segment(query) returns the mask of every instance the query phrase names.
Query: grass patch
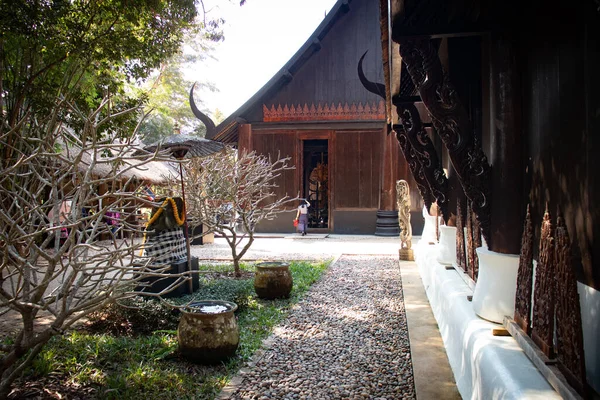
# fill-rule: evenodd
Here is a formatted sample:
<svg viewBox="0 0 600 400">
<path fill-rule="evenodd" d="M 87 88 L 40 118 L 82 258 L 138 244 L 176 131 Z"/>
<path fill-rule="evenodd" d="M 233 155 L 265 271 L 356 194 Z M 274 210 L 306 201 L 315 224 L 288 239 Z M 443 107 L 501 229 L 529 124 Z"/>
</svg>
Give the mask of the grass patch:
<svg viewBox="0 0 600 400">
<path fill-rule="evenodd" d="M 189 363 L 176 356 L 177 340 L 175 319 L 159 315 L 154 318 L 171 321 L 160 326 L 168 328 L 148 334 L 127 335 L 95 334 L 87 332 L 72 332 L 62 337 L 54 337 L 27 371 L 21 383 L 51 381 L 60 382 L 64 391 L 75 391 L 79 388 L 93 388 L 93 397 L 107 399 L 138 399 L 142 398 L 163 399 L 213 399 L 236 372 L 254 353 L 276 325 L 282 321 L 291 306 L 297 302 L 313 283 L 320 278 L 329 265 L 329 262 L 291 262 L 290 267 L 294 282 L 290 298 L 268 301 L 258 299 L 253 291 L 253 279 L 216 279 L 204 282 L 199 290 L 191 295 L 176 300 L 182 304 L 190 300 L 215 299 L 234 301 L 239 307 L 236 313 L 240 332 L 240 344 L 236 355 L 223 364 L 212 366 L 202 366 Z M 150 322 L 152 313 L 164 314 L 172 311 L 161 310 L 156 304 L 142 305 L 152 311 L 145 314 Z M 253 271 L 253 266 L 245 266 L 247 271 Z"/>
</svg>

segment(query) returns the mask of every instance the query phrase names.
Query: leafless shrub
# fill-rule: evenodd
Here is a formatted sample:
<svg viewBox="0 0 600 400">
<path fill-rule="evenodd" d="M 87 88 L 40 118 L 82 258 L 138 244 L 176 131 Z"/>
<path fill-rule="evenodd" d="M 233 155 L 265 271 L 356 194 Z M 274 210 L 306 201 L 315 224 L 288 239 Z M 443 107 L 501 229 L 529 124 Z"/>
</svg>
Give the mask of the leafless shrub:
<svg viewBox="0 0 600 400">
<path fill-rule="evenodd" d="M 277 186 L 276 180 L 284 171 L 294 169 L 289 163 L 290 157 L 272 161 L 264 155 L 259 155 L 254 152 L 243 152 L 239 155 L 231 148 L 220 153 L 203 159 L 192 159 L 186 166 L 186 187 L 195 189 L 186 191 L 188 216 L 194 225 L 203 224 L 209 232 L 214 232 L 224 237 L 231 248 L 236 276 L 241 276 L 239 262 L 253 243 L 255 228 L 262 220 L 271 220 L 278 214 L 286 211 L 286 206 L 298 200 L 298 197 L 285 196 L 278 198 L 274 190 Z"/>
</svg>

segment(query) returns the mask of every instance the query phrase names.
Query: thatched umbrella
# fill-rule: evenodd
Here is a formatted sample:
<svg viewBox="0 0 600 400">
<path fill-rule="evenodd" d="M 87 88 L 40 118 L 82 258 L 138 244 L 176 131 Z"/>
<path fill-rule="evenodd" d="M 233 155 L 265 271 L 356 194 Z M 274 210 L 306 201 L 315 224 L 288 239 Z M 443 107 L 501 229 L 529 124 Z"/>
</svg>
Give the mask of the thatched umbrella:
<svg viewBox="0 0 600 400">
<path fill-rule="evenodd" d="M 186 134 L 180 134 L 176 127 L 175 133 L 143 149 L 148 152 L 154 152 L 158 149 L 168 150 L 175 159 L 180 160 L 193 157 L 205 157 L 220 151 L 224 149 L 224 144 L 219 142 L 199 137 Z M 191 275 L 192 270 L 191 263 L 191 256 L 190 241 L 187 222 L 187 215 L 183 171 L 181 162 L 179 165 L 183 205 L 183 212 L 185 217 L 183 226 L 186 240 L 186 246 L 188 265 L 188 271 Z M 193 290 L 193 280 L 190 279 L 189 284 L 190 294 Z"/>
</svg>

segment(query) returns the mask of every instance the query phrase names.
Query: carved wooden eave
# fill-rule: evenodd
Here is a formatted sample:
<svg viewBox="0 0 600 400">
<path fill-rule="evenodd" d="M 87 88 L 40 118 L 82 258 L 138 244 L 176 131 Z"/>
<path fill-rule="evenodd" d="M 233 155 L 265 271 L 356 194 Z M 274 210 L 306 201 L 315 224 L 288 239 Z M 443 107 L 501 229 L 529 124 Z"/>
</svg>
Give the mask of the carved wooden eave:
<svg viewBox="0 0 600 400">
<path fill-rule="evenodd" d="M 554 333 L 554 309 L 555 305 L 554 294 L 554 256 L 554 240 L 550 215 L 547 208 L 546 209 L 542 224 L 539 251 L 539 258 L 535 273 L 535 281 L 532 326 L 532 338 L 535 344 L 551 359 L 554 355 L 553 337 Z"/>
<path fill-rule="evenodd" d="M 480 146 L 475 143 L 469 119 L 442 70 L 439 58 L 435 52 L 429 52 L 431 44 L 429 38 L 484 31 L 488 29 L 491 19 L 499 19 L 492 10 L 492 3 L 486 0 L 469 0 L 465 1 L 445 0 L 380 0 L 382 20 L 381 29 L 388 32 L 388 42 L 399 46 L 399 50 L 389 51 L 393 48 L 389 43 L 387 57 L 383 62 L 392 66 L 397 65 L 398 76 L 390 73 L 385 83 L 387 96 L 395 97 L 399 96 L 402 75 L 409 73 L 415 86 L 432 117 L 434 127 L 448 149 L 459 180 L 477 215 L 486 242 L 493 249 L 491 238 L 490 191 L 490 167 Z M 426 76 L 435 80 L 428 80 L 428 84 L 424 85 Z M 400 70 L 399 65 L 408 67 Z M 393 92 L 394 84 L 398 91 Z"/>
<path fill-rule="evenodd" d="M 432 118 L 433 125 L 448 151 L 452 163 L 465 193 L 477 217 L 486 242 L 491 246 L 491 186 L 491 168 L 481 147 L 476 141 L 466 109 L 462 105 L 454 88 L 444 72 L 438 55 L 430 39 L 426 38 L 402 39 L 400 46 L 400 53 L 415 86 L 419 91 L 420 96 Z"/>
<path fill-rule="evenodd" d="M 400 125 L 394 127 L 394 129 L 399 146 L 410 169 L 425 206 L 427 210 L 430 210 L 432 204 L 435 200 L 431 192 L 431 190 L 422 170 L 421 165 L 418 160 L 416 153 L 411 143 L 408 138 L 408 134 L 404 126 Z"/>
<path fill-rule="evenodd" d="M 270 122 L 329 121 L 338 121 L 342 120 L 346 121 L 367 120 L 372 121 L 385 120 L 386 117 L 384 100 L 377 103 L 355 104 L 348 105 L 348 103 L 342 104 L 315 104 L 279 105 L 269 107 L 263 104 L 263 122 Z"/>
<path fill-rule="evenodd" d="M 586 390 L 586 375 L 580 302 L 577 290 L 577 281 L 572 263 L 571 244 L 567 230 L 562 216 L 558 214 L 555 237 L 555 253 L 556 275 L 555 280 L 556 297 L 556 350 L 559 368 L 569 383 L 581 394 L 585 396 Z"/>
<path fill-rule="evenodd" d="M 519 325 L 521 329 L 529 335 L 531 335 L 531 318 L 532 302 L 531 302 L 533 287 L 533 229 L 529 205 L 528 206 L 522 235 L 521 248 L 517 280 L 517 285 L 515 303 L 515 312 L 514 316 L 515 322 Z"/>
<path fill-rule="evenodd" d="M 422 176 L 428 185 L 431 196 L 435 199 L 445 221 L 449 221 L 450 215 L 448 209 L 448 182 L 443 170 L 434 146 L 422 123 L 419 113 L 414 103 L 401 103 L 397 107 L 403 126 L 407 128 L 407 136 L 412 146 L 415 158 L 418 160 L 418 174 Z"/>
<path fill-rule="evenodd" d="M 447 192 L 448 188 L 447 179 L 442 169 L 436 150 L 423 125 L 420 114 L 414 102 L 405 100 L 412 95 L 415 89 L 409 78 L 403 80 L 410 83 L 404 86 L 407 92 L 405 96 L 394 97 L 393 103 L 396 108 L 396 116 L 400 117 L 402 125 L 392 125 L 401 149 L 413 175 L 428 212 L 430 212 L 431 204 L 436 201 L 442 212 L 443 219 L 448 220 L 450 216 L 447 209 Z M 357 71 L 362 84 L 367 90 L 382 97 L 389 91 L 383 84 L 369 81 L 364 74 L 362 66 L 363 60 L 367 53 L 365 52 L 359 61 Z"/>
</svg>

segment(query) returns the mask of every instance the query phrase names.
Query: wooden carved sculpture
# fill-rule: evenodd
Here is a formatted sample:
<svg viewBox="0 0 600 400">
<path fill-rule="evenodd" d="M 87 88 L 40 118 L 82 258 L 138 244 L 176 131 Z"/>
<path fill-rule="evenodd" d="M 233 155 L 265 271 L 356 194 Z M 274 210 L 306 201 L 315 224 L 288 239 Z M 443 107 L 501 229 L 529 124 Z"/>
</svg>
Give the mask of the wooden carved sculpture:
<svg viewBox="0 0 600 400">
<path fill-rule="evenodd" d="M 491 210 L 490 205 L 490 172 L 491 168 L 483 151 L 476 141 L 466 109 L 462 105 L 455 90 L 444 73 L 439 57 L 430 39 L 426 38 L 407 38 L 400 41 L 400 54 L 423 101 L 432 118 L 433 125 L 448 150 L 450 158 L 467 198 L 473 203 L 473 208 L 479 221 L 486 242 L 491 246 L 490 233 Z"/>
<path fill-rule="evenodd" d="M 533 288 L 533 229 L 531 219 L 530 210 L 528 205 L 522 236 L 517 283 L 514 320 L 519 325 L 521 329 L 529 335 L 531 335 L 531 312 L 532 306 L 531 299 Z"/>
<path fill-rule="evenodd" d="M 535 278 L 534 298 L 532 324 L 532 333 L 531 337 L 538 347 L 551 359 L 554 355 L 553 343 L 554 323 L 554 273 L 554 240 L 552 234 L 552 226 L 549 212 L 546 205 L 546 209 L 542 223 L 539 250 L 539 260 L 536 267 Z"/>
<path fill-rule="evenodd" d="M 410 189 L 408 183 L 404 180 L 400 180 L 396 182 L 397 203 L 398 209 L 398 217 L 400 233 L 401 246 L 399 252 L 399 256 L 400 260 L 413 261 L 414 257 L 413 250 L 411 249 L 412 231 L 410 220 L 410 209 L 411 205 L 410 200 Z"/>
<path fill-rule="evenodd" d="M 456 253 L 457 262 L 458 266 L 466 271 L 467 267 L 465 251 L 465 246 L 464 223 L 462 213 L 460 200 L 458 200 L 457 205 L 456 228 L 457 228 L 456 247 L 457 255 Z"/>
<path fill-rule="evenodd" d="M 555 241 L 556 284 L 555 288 L 556 310 L 556 350 L 559 368 L 570 384 L 581 394 L 585 397 L 586 387 L 586 374 L 583 343 L 583 338 L 580 303 L 577 288 L 577 281 L 571 259 L 571 245 L 567 229 L 560 213 L 557 219 Z"/>
<path fill-rule="evenodd" d="M 445 221 L 449 219 L 447 194 L 448 190 L 448 182 L 440 163 L 434 146 L 426 131 L 423 126 L 419 113 L 414 103 L 403 103 L 395 105 L 403 125 L 407 130 L 407 135 L 420 167 L 420 172 L 429 186 L 430 192 L 435 199 Z"/>
</svg>

